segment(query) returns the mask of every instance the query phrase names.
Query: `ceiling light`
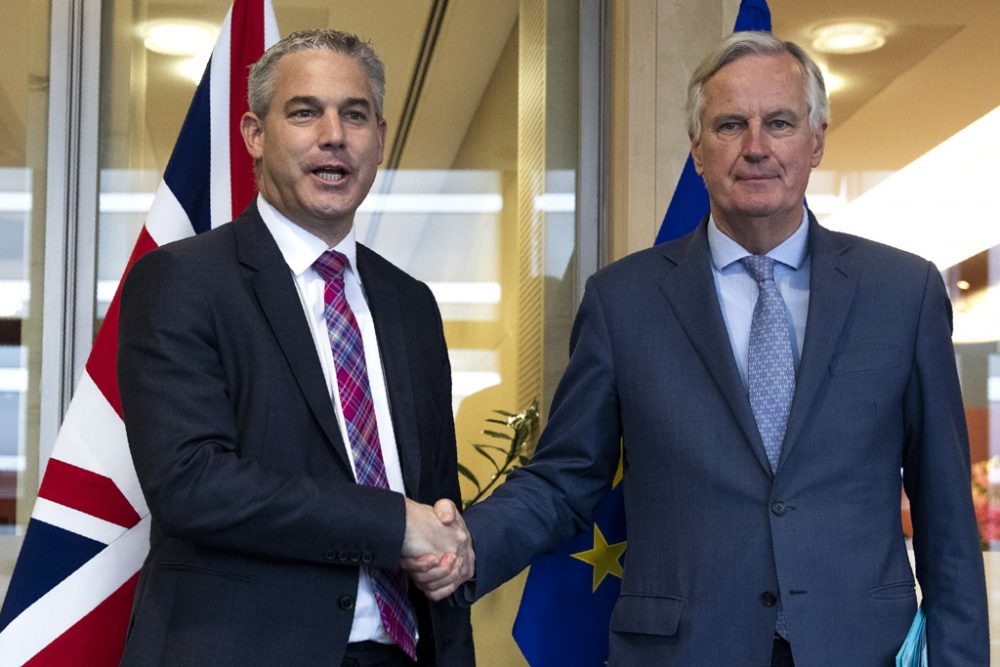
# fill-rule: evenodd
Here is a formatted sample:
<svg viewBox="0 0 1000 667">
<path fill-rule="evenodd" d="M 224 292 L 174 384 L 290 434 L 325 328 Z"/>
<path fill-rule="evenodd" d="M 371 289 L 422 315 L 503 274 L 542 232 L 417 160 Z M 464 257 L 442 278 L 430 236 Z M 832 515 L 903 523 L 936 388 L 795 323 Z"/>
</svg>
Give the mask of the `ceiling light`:
<svg viewBox="0 0 1000 667">
<path fill-rule="evenodd" d="M 814 29 L 812 46 L 816 50 L 823 53 L 842 54 L 854 54 L 872 51 L 882 47 L 886 41 L 886 28 L 879 24 L 864 22 L 844 22 L 823 25 Z"/>
<path fill-rule="evenodd" d="M 965 280 L 960 280 L 955 284 L 960 290 L 964 291 L 969 290 L 971 286 L 969 282 Z"/>
<path fill-rule="evenodd" d="M 830 95 L 844 88 L 845 84 L 845 79 L 839 75 L 831 73 L 825 65 L 820 65 L 827 94 Z"/>
<path fill-rule="evenodd" d="M 144 45 L 148 50 L 165 55 L 178 56 L 193 56 L 203 54 L 211 50 L 216 39 L 216 30 L 212 25 L 195 21 L 183 20 L 160 20 L 147 23 L 143 31 Z"/>
</svg>

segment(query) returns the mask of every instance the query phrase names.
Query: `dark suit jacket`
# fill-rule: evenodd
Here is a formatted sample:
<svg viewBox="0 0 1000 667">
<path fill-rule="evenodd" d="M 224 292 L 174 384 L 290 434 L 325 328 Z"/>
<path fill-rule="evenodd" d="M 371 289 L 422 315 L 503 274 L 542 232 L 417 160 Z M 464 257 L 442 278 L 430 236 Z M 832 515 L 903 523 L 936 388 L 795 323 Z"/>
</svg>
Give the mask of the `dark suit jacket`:
<svg viewBox="0 0 1000 667">
<path fill-rule="evenodd" d="M 926 600 L 930 665 L 988 665 L 988 638 L 983 567 L 971 502 L 967 436 L 950 335 L 950 305 L 937 270 L 925 260 L 869 241 L 825 230 L 810 220 L 811 283 L 808 321 L 793 403 L 778 471 L 772 475 L 733 354 L 712 278 L 705 224 L 687 238 L 638 252 L 591 277 L 571 337 L 571 359 L 553 402 L 549 422 L 532 462 L 466 515 L 478 557 L 474 595 L 481 596 L 520 570 L 539 552 L 550 550 L 584 527 L 617 468 L 619 438 L 624 442 L 624 492 L 628 539 L 622 590 L 610 623 L 610 665 L 769 666 L 776 612 L 773 595 L 781 594 L 797 667 L 889 666 L 906 633 L 916 608 L 913 579 L 900 523 L 900 470 L 911 502 L 918 577 Z"/>
<path fill-rule="evenodd" d="M 134 464 L 152 516 L 150 552 L 141 573 L 123 665 L 339 665 L 352 623 L 360 566 L 398 568 L 405 523 L 403 495 L 355 484 L 317 355 L 290 271 L 253 204 L 234 222 L 200 236 L 164 246 L 136 262 L 123 288 L 119 338 L 118 372 L 125 421 Z M 459 502 L 449 365 L 439 312 L 428 288 L 359 244 L 357 258 L 377 333 L 407 496 L 429 503 L 445 496 Z M 421 637 L 418 651 L 425 664 L 462 665 L 474 663 L 468 611 L 428 602 L 411 586 Z"/>
</svg>

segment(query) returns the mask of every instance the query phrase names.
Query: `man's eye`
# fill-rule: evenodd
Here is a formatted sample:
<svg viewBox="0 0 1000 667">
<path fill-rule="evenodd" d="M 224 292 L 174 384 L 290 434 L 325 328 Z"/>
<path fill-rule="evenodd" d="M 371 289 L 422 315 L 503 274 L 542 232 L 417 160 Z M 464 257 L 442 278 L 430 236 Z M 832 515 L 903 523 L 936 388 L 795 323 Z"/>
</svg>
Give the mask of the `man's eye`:
<svg viewBox="0 0 1000 667">
<path fill-rule="evenodd" d="M 791 126 L 786 120 L 777 119 L 772 122 L 772 126 L 776 129 L 784 129 Z"/>
<path fill-rule="evenodd" d="M 733 121 L 723 123 L 718 126 L 718 130 L 722 132 L 731 132 L 735 131 L 740 128 L 740 123 Z"/>
<path fill-rule="evenodd" d="M 303 119 L 312 117 L 314 114 L 313 110 L 309 109 L 297 109 L 292 112 L 291 116 L 294 118 Z"/>
<path fill-rule="evenodd" d="M 349 111 L 344 114 L 345 119 L 349 120 L 353 122 L 363 122 L 366 120 L 366 116 L 363 112 L 357 111 Z"/>
</svg>

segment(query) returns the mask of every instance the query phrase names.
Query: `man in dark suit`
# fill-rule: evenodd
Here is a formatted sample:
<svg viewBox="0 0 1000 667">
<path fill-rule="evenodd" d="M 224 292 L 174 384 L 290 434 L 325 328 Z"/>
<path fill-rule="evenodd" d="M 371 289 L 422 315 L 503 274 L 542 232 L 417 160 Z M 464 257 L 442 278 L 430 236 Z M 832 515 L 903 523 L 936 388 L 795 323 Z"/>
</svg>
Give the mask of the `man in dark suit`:
<svg viewBox="0 0 1000 667">
<path fill-rule="evenodd" d="M 458 593 L 464 600 L 478 598 L 521 570 L 537 554 L 554 548 L 584 527 L 615 473 L 622 441 L 628 542 L 621 593 L 610 621 L 610 666 L 891 666 L 916 611 L 915 587 L 899 516 L 901 482 L 911 501 L 917 574 L 924 598 L 930 666 L 988 665 L 989 649 L 983 566 L 971 502 L 967 435 L 951 340 L 950 306 L 939 272 L 927 261 L 885 246 L 822 228 L 802 204 L 807 181 L 823 154 L 828 108 L 821 72 L 800 48 L 763 33 L 736 33 L 711 53 L 693 76 L 688 99 L 693 158 L 710 194 L 711 214 L 691 236 L 629 256 L 590 278 L 572 334 L 570 362 L 553 401 L 550 418 L 533 459 L 486 500 L 464 514 L 477 553 L 475 579 Z M 457 583 L 446 567 L 422 564 L 419 558 L 405 562 L 432 597 L 448 596 Z"/>
<path fill-rule="evenodd" d="M 309 31 L 289 36 L 267 51 L 249 75 L 250 110 L 242 120 L 242 134 L 253 158 L 260 195 L 237 220 L 198 237 L 167 245 L 136 262 L 124 287 L 120 323 L 119 376 L 125 421 L 135 466 L 152 515 L 150 552 L 140 575 L 123 665 L 465 665 L 474 663 L 469 611 L 432 603 L 409 586 L 400 566 L 401 554 L 434 553 L 457 572 L 469 569 L 468 536 L 440 504 L 441 524 L 434 509 L 410 500 L 459 499 L 449 366 L 440 315 L 429 289 L 354 240 L 353 216 L 369 190 L 383 156 L 386 127 L 382 114 L 384 67 L 367 43 L 337 31 Z"/>
</svg>

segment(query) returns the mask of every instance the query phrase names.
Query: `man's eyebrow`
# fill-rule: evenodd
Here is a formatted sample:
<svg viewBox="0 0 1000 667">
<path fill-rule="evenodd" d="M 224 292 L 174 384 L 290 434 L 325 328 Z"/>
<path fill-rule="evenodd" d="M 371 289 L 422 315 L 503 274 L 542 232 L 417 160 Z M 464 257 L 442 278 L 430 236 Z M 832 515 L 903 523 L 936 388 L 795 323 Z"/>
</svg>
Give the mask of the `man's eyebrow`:
<svg viewBox="0 0 1000 667">
<path fill-rule="evenodd" d="M 302 105 L 318 107 L 324 106 L 318 97 L 311 95 L 301 95 L 289 98 L 283 106 L 286 111 L 293 107 Z M 364 97 L 351 97 L 343 100 L 340 104 L 340 108 L 353 107 L 361 107 L 368 109 L 372 109 L 372 102 L 368 99 Z"/>
<path fill-rule="evenodd" d="M 772 119 L 779 116 L 785 116 L 797 118 L 801 116 L 801 114 L 793 109 L 789 108 L 780 108 L 766 114 L 764 117 L 767 119 Z"/>
<path fill-rule="evenodd" d="M 314 106 L 321 106 L 318 97 L 306 95 L 304 96 L 295 96 L 286 101 L 284 108 L 286 111 L 292 107 L 301 105 Z"/>
<path fill-rule="evenodd" d="M 746 121 L 747 119 L 746 115 L 738 113 L 722 113 L 724 114 L 719 114 L 709 119 L 711 125 L 715 125 L 726 122 L 737 121 Z"/>
<path fill-rule="evenodd" d="M 366 98 L 347 98 L 341 106 L 344 107 L 362 106 L 366 109 L 370 109 L 372 107 L 372 103 Z"/>
</svg>

